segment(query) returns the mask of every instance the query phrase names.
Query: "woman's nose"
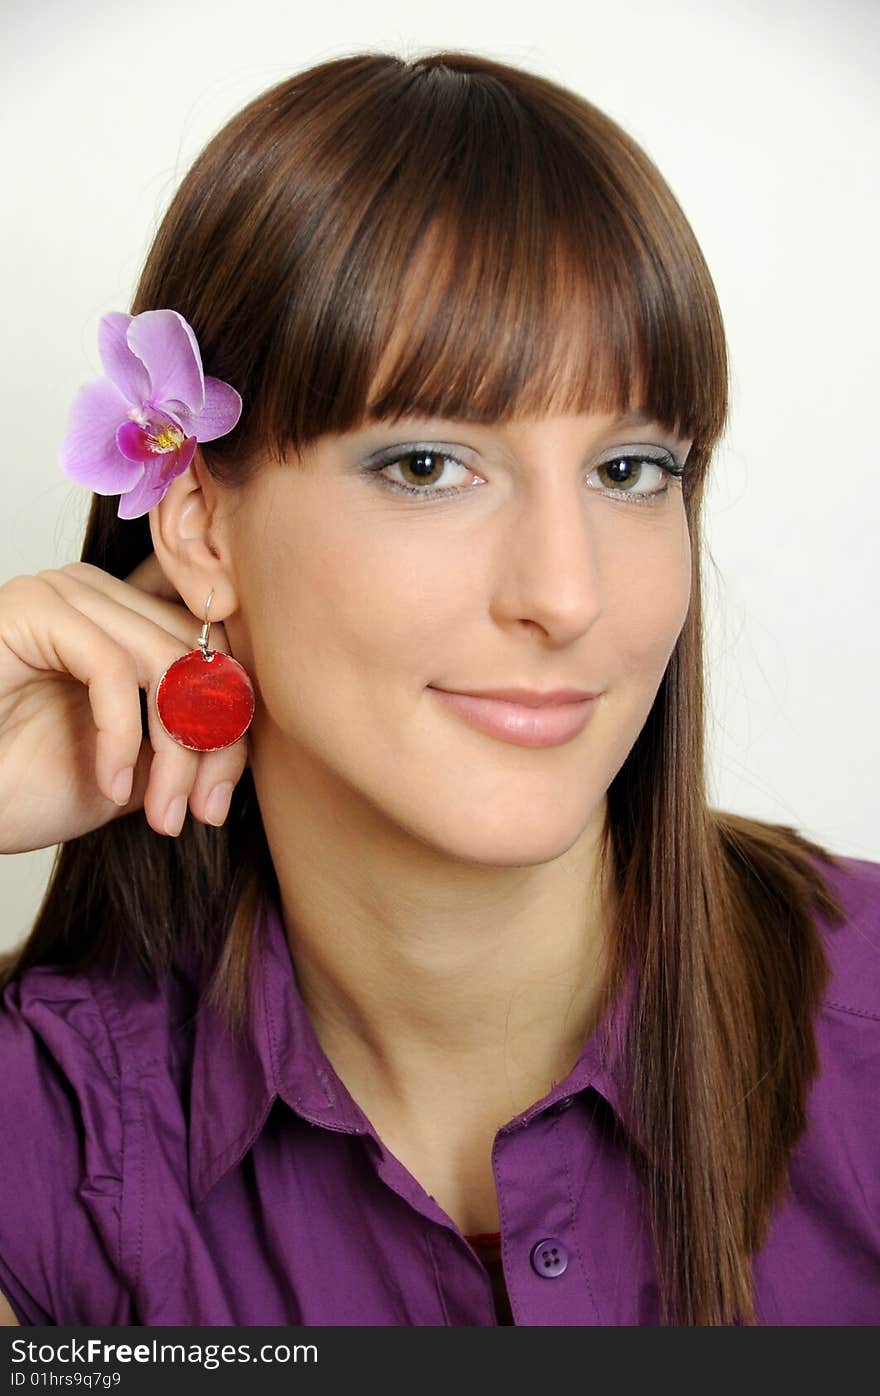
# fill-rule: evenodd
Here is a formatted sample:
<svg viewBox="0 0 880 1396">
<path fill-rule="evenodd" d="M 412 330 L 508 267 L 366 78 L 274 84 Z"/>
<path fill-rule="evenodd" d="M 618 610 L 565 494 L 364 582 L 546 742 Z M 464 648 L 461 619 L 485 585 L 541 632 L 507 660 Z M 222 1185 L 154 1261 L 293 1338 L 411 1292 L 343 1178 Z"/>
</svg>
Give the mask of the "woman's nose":
<svg viewBox="0 0 880 1396">
<path fill-rule="evenodd" d="M 497 580 L 496 609 L 511 618 L 537 623 L 559 642 L 570 639 L 589 628 L 601 614 L 603 582 L 601 540 L 594 511 L 584 498 L 582 481 L 573 486 L 560 483 L 533 491 L 528 500 L 524 500 L 503 540 Z"/>
</svg>

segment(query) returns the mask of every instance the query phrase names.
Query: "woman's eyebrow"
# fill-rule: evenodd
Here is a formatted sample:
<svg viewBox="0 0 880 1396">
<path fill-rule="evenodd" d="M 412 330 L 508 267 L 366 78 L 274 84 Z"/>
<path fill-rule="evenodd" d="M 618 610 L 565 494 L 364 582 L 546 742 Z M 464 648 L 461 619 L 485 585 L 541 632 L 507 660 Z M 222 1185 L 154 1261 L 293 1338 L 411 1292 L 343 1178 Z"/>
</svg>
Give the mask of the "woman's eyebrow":
<svg viewBox="0 0 880 1396">
<path fill-rule="evenodd" d="M 613 421 L 608 429 L 608 433 L 618 433 L 621 429 L 643 425 L 657 426 L 666 434 L 677 440 L 691 439 L 684 436 L 680 437 L 673 427 L 667 425 L 649 410 L 645 409 L 635 409 L 620 416 Z"/>
<path fill-rule="evenodd" d="M 385 421 L 377 420 L 370 423 L 370 430 L 384 433 L 398 427 L 401 432 L 422 432 L 429 434 L 466 425 L 474 430 L 492 432 L 493 423 L 477 419 L 436 417 L 423 416 L 418 413 L 408 413 L 399 418 Z M 662 422 L 647 408 L 636 408 L 622 414 L 611 421 L 602 431 L 602 435 L 615 434 L 623 429 L 647 424 L 659 426 L 666 430 Z"/>
<path fill-rule="evenodd" d="M 433 417 L 423 416 L 419 413 L 404 414 L 399 418 L 387 420 L 387 426 L 392 426 L 397 423 L 435 425 L 440 426 L 448 424 L 453 425 L 463 422 L 473 426 L 491 428 L 493 424 L 478 418 Z M 611 428 L 652 422 L 659 421 L 649 409 L 637 408 L 622 414 L 610 423 Z M 386 424 L 378 420 L 370 424 L 381 427 Z"/>
<path fill-rule="evenodd" d="M 653 422 L 656 420 L 651 412 L 645 409 L 635 409 L 620 416 L 611 424 L 613 428 L 624 426 L 635 425 Z"/>
</svg>

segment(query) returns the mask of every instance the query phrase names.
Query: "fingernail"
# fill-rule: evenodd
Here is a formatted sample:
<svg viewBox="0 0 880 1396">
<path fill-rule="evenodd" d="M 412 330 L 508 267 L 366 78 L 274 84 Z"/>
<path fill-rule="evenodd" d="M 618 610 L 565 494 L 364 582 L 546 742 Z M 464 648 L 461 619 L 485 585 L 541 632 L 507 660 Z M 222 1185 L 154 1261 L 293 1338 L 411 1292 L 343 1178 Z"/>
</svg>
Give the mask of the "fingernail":
<svg viewBox="0 0 880 1396">
<path fill-rule="evenodd" d="M 185 817 L 188 801 L 188 796 L 180 795 L 171 801 L 166 812 L 164 830 L 167 835 L 178 835 L 182 828 Z"/>
<path fill-rule="evenodd" d="M 233 786 L 233 782 L 223 782 L 212 790 L 206 804 L 206 816 L 209 822 L 215 825 L 222 825 L 229 808 Z"/>
<path fill-rule="evenodd" d="M 130 797 L 133 783 L 133 767 L 129 767 L 119 771 L 113 779 L 111 790 L 113 799 L 118 805 L 123 806 L 127 803 Z"/>
</svg>

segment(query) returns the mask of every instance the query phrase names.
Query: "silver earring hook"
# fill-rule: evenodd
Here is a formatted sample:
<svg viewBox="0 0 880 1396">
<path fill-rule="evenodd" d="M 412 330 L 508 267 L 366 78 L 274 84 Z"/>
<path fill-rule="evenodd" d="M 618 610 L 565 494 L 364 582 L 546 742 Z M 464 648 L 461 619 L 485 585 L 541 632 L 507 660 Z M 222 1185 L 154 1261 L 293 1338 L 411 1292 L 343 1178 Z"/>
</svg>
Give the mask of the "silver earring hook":
<svg viewBox="0 0 880 1396">
<path fill-rule="evenodd" d="M 205 619 L 197 642 L 204 660 L 210 662 L 213 658 L 214 652 L 208 648 L 208 639 L 211 626 L 211 622 L 208 619 L 208 612 L 214 593 L 212 588 L 205 605 Z"/>
</svg>

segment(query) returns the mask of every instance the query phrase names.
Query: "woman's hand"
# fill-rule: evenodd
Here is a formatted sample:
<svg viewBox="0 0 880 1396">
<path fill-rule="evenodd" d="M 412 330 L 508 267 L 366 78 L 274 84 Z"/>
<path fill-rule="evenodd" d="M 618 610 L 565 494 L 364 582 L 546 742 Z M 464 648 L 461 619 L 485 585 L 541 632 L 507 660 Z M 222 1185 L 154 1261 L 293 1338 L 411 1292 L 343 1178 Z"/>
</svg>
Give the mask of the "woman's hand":
<svg viewBox="0 0 880 1396">
<path fill-rule="evenodd" d="M 248 733 L 226 749 L 201 754 L 178 745 L 162 728 L 155 709 L 155 690 L 165 667 L 195 647 L 200 623 L 180 601 L 152 553 L 123 581 L 90 564 L 79 562 L 29 575 L 16 576 L 0 587 L 0 853 L 25 852 L 72 840 L 117 818 L 143 808 L 149 824 L 159 833 L 179 834 L 188 807 L 202 823 L 222 823 L 229 805 L 220 794 L 216 809 L 209 803 L 212 791 L 229 781 L 229 794 L 248 763 Z M 210 648 L 230 653 L 223 625 L 212 621 Z M 139 689 L 146 689 L 150 740 L 142 735 Z M 135 768 L 130 796 L 122 775 L 129 766 Z M 177 802 L 177 817 L 166 823 Z"/>
</svg>

